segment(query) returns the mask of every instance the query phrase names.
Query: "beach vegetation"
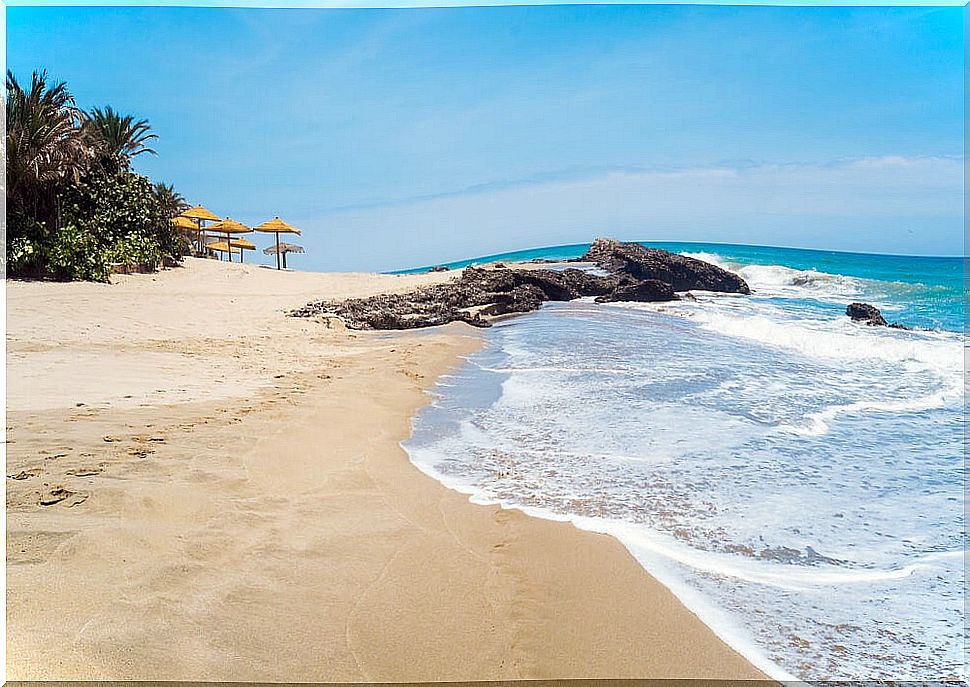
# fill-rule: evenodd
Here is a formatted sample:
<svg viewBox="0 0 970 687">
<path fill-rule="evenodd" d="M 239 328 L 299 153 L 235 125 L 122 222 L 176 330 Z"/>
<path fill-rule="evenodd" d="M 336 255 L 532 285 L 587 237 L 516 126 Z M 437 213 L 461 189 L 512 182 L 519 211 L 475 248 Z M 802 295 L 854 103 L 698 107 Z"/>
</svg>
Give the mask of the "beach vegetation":
<svg viewBox="0 0 970 687">
<path fill-rule="evenodd" d="M 94 149 L 101 155 L 127 167 L 133 157 L 145 153 L 157 155 L 156 151 L 148 146 L 149 142 L 158 138 L 151 130 L 149 123 L 146 119 L 135 120 L 133 116 L 120 114 L 108 106 L 104 108 L 95 108 L 84 116 L 83 132 Z"/>
<path fill-rule="evenodd" d="M 21 84 L 9 70 L 7 74 L 7 243 L 7 276 L 64 280 L 107 280 L 113 263 L 154 270 L 167 258 L 178 260 L 187 247 L 185 241 L 170 220 L 188 204 L 172 185 L 154 183 L 131 169 L 132 158 L 145 154 L 157 154 L 149 145 L 158 138 L 146 120 L 122 114 L 109 107 L 81 110 L 63 82 L 53 82 L 45 71 L 32 73 L 29 84 Z"/>
<path fill-rule="evenodd" d="M 162 207 L 167 217 L 174 218 L 185 210 L 189 209 L 190 205 L 181 194 L 177 191 L 173 185 L 162 182 L 156 182 L 153 189 L 158 202 Z"/>
</svg>

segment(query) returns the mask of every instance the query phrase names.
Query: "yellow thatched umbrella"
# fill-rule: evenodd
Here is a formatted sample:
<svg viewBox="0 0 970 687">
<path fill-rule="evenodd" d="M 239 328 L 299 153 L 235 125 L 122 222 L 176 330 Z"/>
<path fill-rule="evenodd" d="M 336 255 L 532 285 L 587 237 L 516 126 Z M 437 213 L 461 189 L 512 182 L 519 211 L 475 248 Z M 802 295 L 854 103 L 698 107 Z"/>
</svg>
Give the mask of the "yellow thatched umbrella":
<svg viewBox="0 0 970 687">
<path fill-rule="evenodd" d="M 239 254 L 241 258 L 242 250 L 234 247 L 230 248 L 224 240 L 222 241 L 216 241 L 205 245 L 206 250 L 209 250 L 221 253 L 229 253 L 231 261 L 231 254 Z"/>
<path fill-rule="evenodd" d="M 228 244 L 231 249 L 231 254 L 240 254 L 240 261 L 243 262 L 244 251 L 249 250 L 255 250 L 256 246 L 245 238 L 230 239 Z M 227 245 L 225 240 L 220 240 L 206 244 L 206 248 L 222 252 L 227 252 Z"/>
<path fill-rule="evenodd" d="M 181 231 L 187 238 L 190 243 L 197 241 L 200 230 L 198 225 L 189 218 L 179 216 L 172 219 L 171 223 L 173 227 Z"/>
<path fill-rule="evenodd" d="M 281 269 L 279 248 L 280 242 L 280 233 L 292 233 L 300 235 L 302 231 L 282 221 L 278 216 L 255 227 L 256 232 L 257 231 L 275 234 L 275 240 L 277 251 L 277 269 Z"/>
<path fill-rule="evenodd" d="M 203 222 L 208 221 L 218 222 L 220 218 L 216 215 L 200 205 L 198 205 L 181 213 L 176 219 L 181 218 L 186 218 L 194 221 L 197 226 L 199 237 L 199 248 L 201 251 L 204 235 Z"/>
<path fill-rule="evenodd" d="M 192 232 L 194 233 L 198 231 L 198 225 L 190 219 L 182 216 L 177 216 L 170 221 L 176 228 Z"/>
<path fill-rule="evenodd" d="M 249 233 L 254 230 L 228 217 L 206 228 L 207 231 L 215 233 L 225 234 L 227 245 L 230 241 L 230 234 L 236 234 Z M 230 263 L 232 260 L 232 252 L 228 253 Z"/>
</svg>

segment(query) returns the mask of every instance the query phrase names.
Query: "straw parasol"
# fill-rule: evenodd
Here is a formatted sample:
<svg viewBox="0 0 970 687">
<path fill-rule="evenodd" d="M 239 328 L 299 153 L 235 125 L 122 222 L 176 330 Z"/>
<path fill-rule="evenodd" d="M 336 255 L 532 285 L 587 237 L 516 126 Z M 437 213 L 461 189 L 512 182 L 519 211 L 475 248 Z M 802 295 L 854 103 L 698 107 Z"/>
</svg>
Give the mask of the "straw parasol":
<svg viewBox="0 0 970 687">
<path fill-rule="evenodd" d="M 229 253 L 230 257 L 233 254 L 238 254 L 242 259 L 242 250 L 235 247 L 231 247 L 223 240 L 205 244 L 205 249 L 221 253 Z"/>
<path fill-rule="evenodd" d="M 282 257 L 282 267 L 286 269 L 286 257 L 287 253 L 304 253 L 304 248 L 298 245 L 282 242 L 274 246 L 271 246 L 263 250 L 264 254 L 270 255 L 275 254 Z"/>
<path fill-rule="evenodd" d="M 198 225 L 189 218 L 181 216 L 177 216 L 170 221 L 174 227 L 194 233 L 198 232 Z"/>
<path fill-rule="evenodd" d="M 244 262 L 243 258 L 245 250 L 255 250 L 256 246 L 246 239 L 242 238 L 230 239 L 228 244 L 231 249 L 231 254 L 240 254 L 240 262 Z M 222 252 L 226 252 L 226 241 L 223 239 L 206 244 L 206 248 Z"/>
<path fill-rule="evenodd" d="M 225 234 L 227 245 L 230 241 L 230 235 L 235 234 L 249 233 L 254 230 L 228 217 L 212 225 L 205 230 L 215 233 Z M 232 252 L 228 253 L 230 263 L 232 260 Z"/>
<path fill-rule="evenodd" d="M 278 216 L 255 227 L 256 232 L 257 231 L 275 234 L 275 239 L 277 259 L 277 269 L 281 269 L 279 248 L 280 244 L 280 233 L 291 233 L 300 235 L 302 231 L 282 221 Z"/>
<path fill-rule="evenodd" d="M 208 221 L 218 222 L 220 218 L 209 210 L 200 205 L 198 205 L 181 213 L 176 219 L 181 218 L 186 218 L 195 222 L 199 236 L 199 249 L 202 250 L 203 236 L 203 222 Z"/>
</svg>

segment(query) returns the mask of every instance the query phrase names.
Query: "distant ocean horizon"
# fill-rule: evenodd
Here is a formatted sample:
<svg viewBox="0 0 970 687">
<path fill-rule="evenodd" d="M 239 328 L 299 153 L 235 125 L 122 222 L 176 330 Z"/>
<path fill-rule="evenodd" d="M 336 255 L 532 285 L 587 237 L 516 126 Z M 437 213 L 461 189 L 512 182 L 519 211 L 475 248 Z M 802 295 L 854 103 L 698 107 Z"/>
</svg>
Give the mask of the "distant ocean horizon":
<svg viewBox="0 0 970 687">
<path fill-rule="evenodd" d="M 435 386 L 432 403 L 413 420 L 413 436 L 403 444 L 416 466 L 477 502 L 499 504 L 616 536 L 638 560 L 726 641 L 772 677 L 807 679 L 966 679 L 964 613 L 964 397 L 965 307 L 964 258 L 884 255 L 723 244 L 645 242 L 651 246 L 700 258 L 740 274 L 752 288 L 751 296 L 694 292 L 696 302 L 593 304 L 590 299 L 546 304 L 538 311 L 498 323 L 484 332 L 485 347 Z M 579 257 L 588 243 L 499 254 L 448 265 Z M 845 306 L 852 301 L 869 302 L 912 331 L 863 326 L 846 318 Z"/>
<path fill-rule="evenodd" d="M 458 269 L 469 265 L 482 264 L 498 261 L 521 262 L 536 258 L 557 259 L 569 259 L 581 256 L 592 244 L 588 242 L 525 248 L 446 262 L 442 262 L 416 267 L 401 268 L 387 271 L 388 274 L 409 274 L 425 272 L 436 266 L 444 266 L 450 269 Z M 967 256 L 959 254 L 919 254 L 833 249 L 812 248 L 800 246 L 786 246 L 770 244 L 743 244 L 724 242 L 649 240 L 634 240 L 630 242 L 676 252 L 671 247 L 689 248 L 693 247 L 757 249 L 765 249 L 827 254 L 841 254 L 898 258 L 958 259 L 966 261 Z"/>
</svg>

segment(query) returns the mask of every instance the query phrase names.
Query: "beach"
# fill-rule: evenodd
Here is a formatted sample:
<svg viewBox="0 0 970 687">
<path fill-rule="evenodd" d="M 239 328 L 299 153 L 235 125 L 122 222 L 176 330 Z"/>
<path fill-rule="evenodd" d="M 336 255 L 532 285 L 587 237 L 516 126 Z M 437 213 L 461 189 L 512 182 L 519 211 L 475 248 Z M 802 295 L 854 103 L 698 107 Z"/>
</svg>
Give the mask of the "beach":
<svg viewBox="0 0 970 687">
<path fill-rule="evenodd" d="M 415 332 L 353 332 L 320 320 L 285 317 L 285 312 L 318 298 L 344 298 L 405 290 L 450 279 L 455 272 L 411 275 L 322 274 L 186 259 L 185 266 L 152 274 L 115 276 L 112 284 L 7 282 L 7 679 L 42 680 L 380 681 L 608 677 L 741 679 L 764 677 L 648 574 L 616 539 L 496 507 L 475 505 L 414 468 L 400 445 L 435 381 L 482 345 L 479 331 L 461 323 Z"/>
</svg>

